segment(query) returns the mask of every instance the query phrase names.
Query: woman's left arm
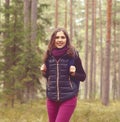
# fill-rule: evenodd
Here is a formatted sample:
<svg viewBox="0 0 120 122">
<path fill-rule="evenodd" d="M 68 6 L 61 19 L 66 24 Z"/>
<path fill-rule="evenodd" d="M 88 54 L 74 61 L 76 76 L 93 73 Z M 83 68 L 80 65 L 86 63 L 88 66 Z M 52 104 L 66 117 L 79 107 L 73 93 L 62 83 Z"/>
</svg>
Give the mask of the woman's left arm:
<svg viewBox="0 0 120 122">
<path fill-rule="evenodd" d="M 74 64 L 75 62 L 76 71 L 74 76 L 75 80 L 80 81 L 84 81 L 86 77 L 86 74 L 83 68 L 81 60 L 79 56 L 80 55 L 76 56 L 75 60 Z"/>
</svg>

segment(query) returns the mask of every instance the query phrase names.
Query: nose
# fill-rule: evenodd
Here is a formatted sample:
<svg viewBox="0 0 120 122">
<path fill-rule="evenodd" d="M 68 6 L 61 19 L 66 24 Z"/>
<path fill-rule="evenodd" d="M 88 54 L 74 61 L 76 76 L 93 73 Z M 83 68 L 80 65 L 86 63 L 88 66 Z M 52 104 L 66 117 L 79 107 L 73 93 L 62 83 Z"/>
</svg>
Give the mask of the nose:
<svg viewBox="0 0 120 122">
<path fill-rule="evenodd" d="M 59 36 L 58 41 L 61 41 L 63 39 L 60 37 Z"/>
</svg>

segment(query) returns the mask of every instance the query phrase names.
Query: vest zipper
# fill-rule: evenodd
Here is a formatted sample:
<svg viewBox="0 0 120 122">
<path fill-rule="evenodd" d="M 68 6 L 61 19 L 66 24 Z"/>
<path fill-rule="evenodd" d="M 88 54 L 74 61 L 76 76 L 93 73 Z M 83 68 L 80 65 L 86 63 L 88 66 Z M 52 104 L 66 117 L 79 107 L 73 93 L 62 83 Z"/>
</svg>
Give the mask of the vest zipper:
<svg viewBox="0 0 120 122">
<path fill-rule="evenodd" d="M 57 66 L 57 101 L 61 100 L 60 99 L 60 95 L 59 86 L 59 62 L 61 58 L 60 57 L 58 61 L 57 61 L 54 56 L 52 57 L 56 60 Z M 62 57 L 63 57 L 63 56 L 62 55 Z M 72 85 L 72 84 L 71 83 L 71 85 Z"/>
<path fill-rule="evenodd" d="M 59 65 L 57 60 L 57 99 L 59 102 L 60 97 L 59 99 Z"/>
<path fill-rule="evenodd" d="M 59 61 L 60 59 L 57 61 L 54 56 L 52 56 L 55 60 L 57 64 L 57 79 L 56 83 L 57 87 L 56 85 L 57 89 L 57 100 L 58 102 L 60 98 L 59 87 Z"/>
</svg>

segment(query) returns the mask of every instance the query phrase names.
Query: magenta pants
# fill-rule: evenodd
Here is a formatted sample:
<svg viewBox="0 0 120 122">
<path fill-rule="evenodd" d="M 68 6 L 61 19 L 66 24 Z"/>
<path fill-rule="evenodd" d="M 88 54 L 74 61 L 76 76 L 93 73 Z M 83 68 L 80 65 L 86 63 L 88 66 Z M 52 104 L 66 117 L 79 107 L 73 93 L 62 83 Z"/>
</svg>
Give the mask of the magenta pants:
<svg viewBox="0 0 120 122">
<path fill-rule="evenodd" d="M 77 97 L 75 97 L 73 98 L 63 102 L 55 102 L 48 99 L 47 100 L 47 108 L 49 120 L 49 122 L 69 122 L 72 115 L 76 106 L 77 102 Z"/>
</svg>

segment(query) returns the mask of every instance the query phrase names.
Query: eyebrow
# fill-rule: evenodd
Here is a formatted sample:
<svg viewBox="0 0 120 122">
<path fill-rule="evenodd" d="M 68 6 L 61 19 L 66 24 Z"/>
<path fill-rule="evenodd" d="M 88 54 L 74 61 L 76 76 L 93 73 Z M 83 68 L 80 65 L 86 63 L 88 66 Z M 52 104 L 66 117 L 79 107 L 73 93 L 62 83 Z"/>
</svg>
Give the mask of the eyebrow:
<svg viewBox="0 0 120 122">
<path fill-rule="evenodd" d="M 59 37 L 63 38 L 67 38 L 64 36 L 56 36 L 56 38 L 61 38 Z"/>
</svg>

